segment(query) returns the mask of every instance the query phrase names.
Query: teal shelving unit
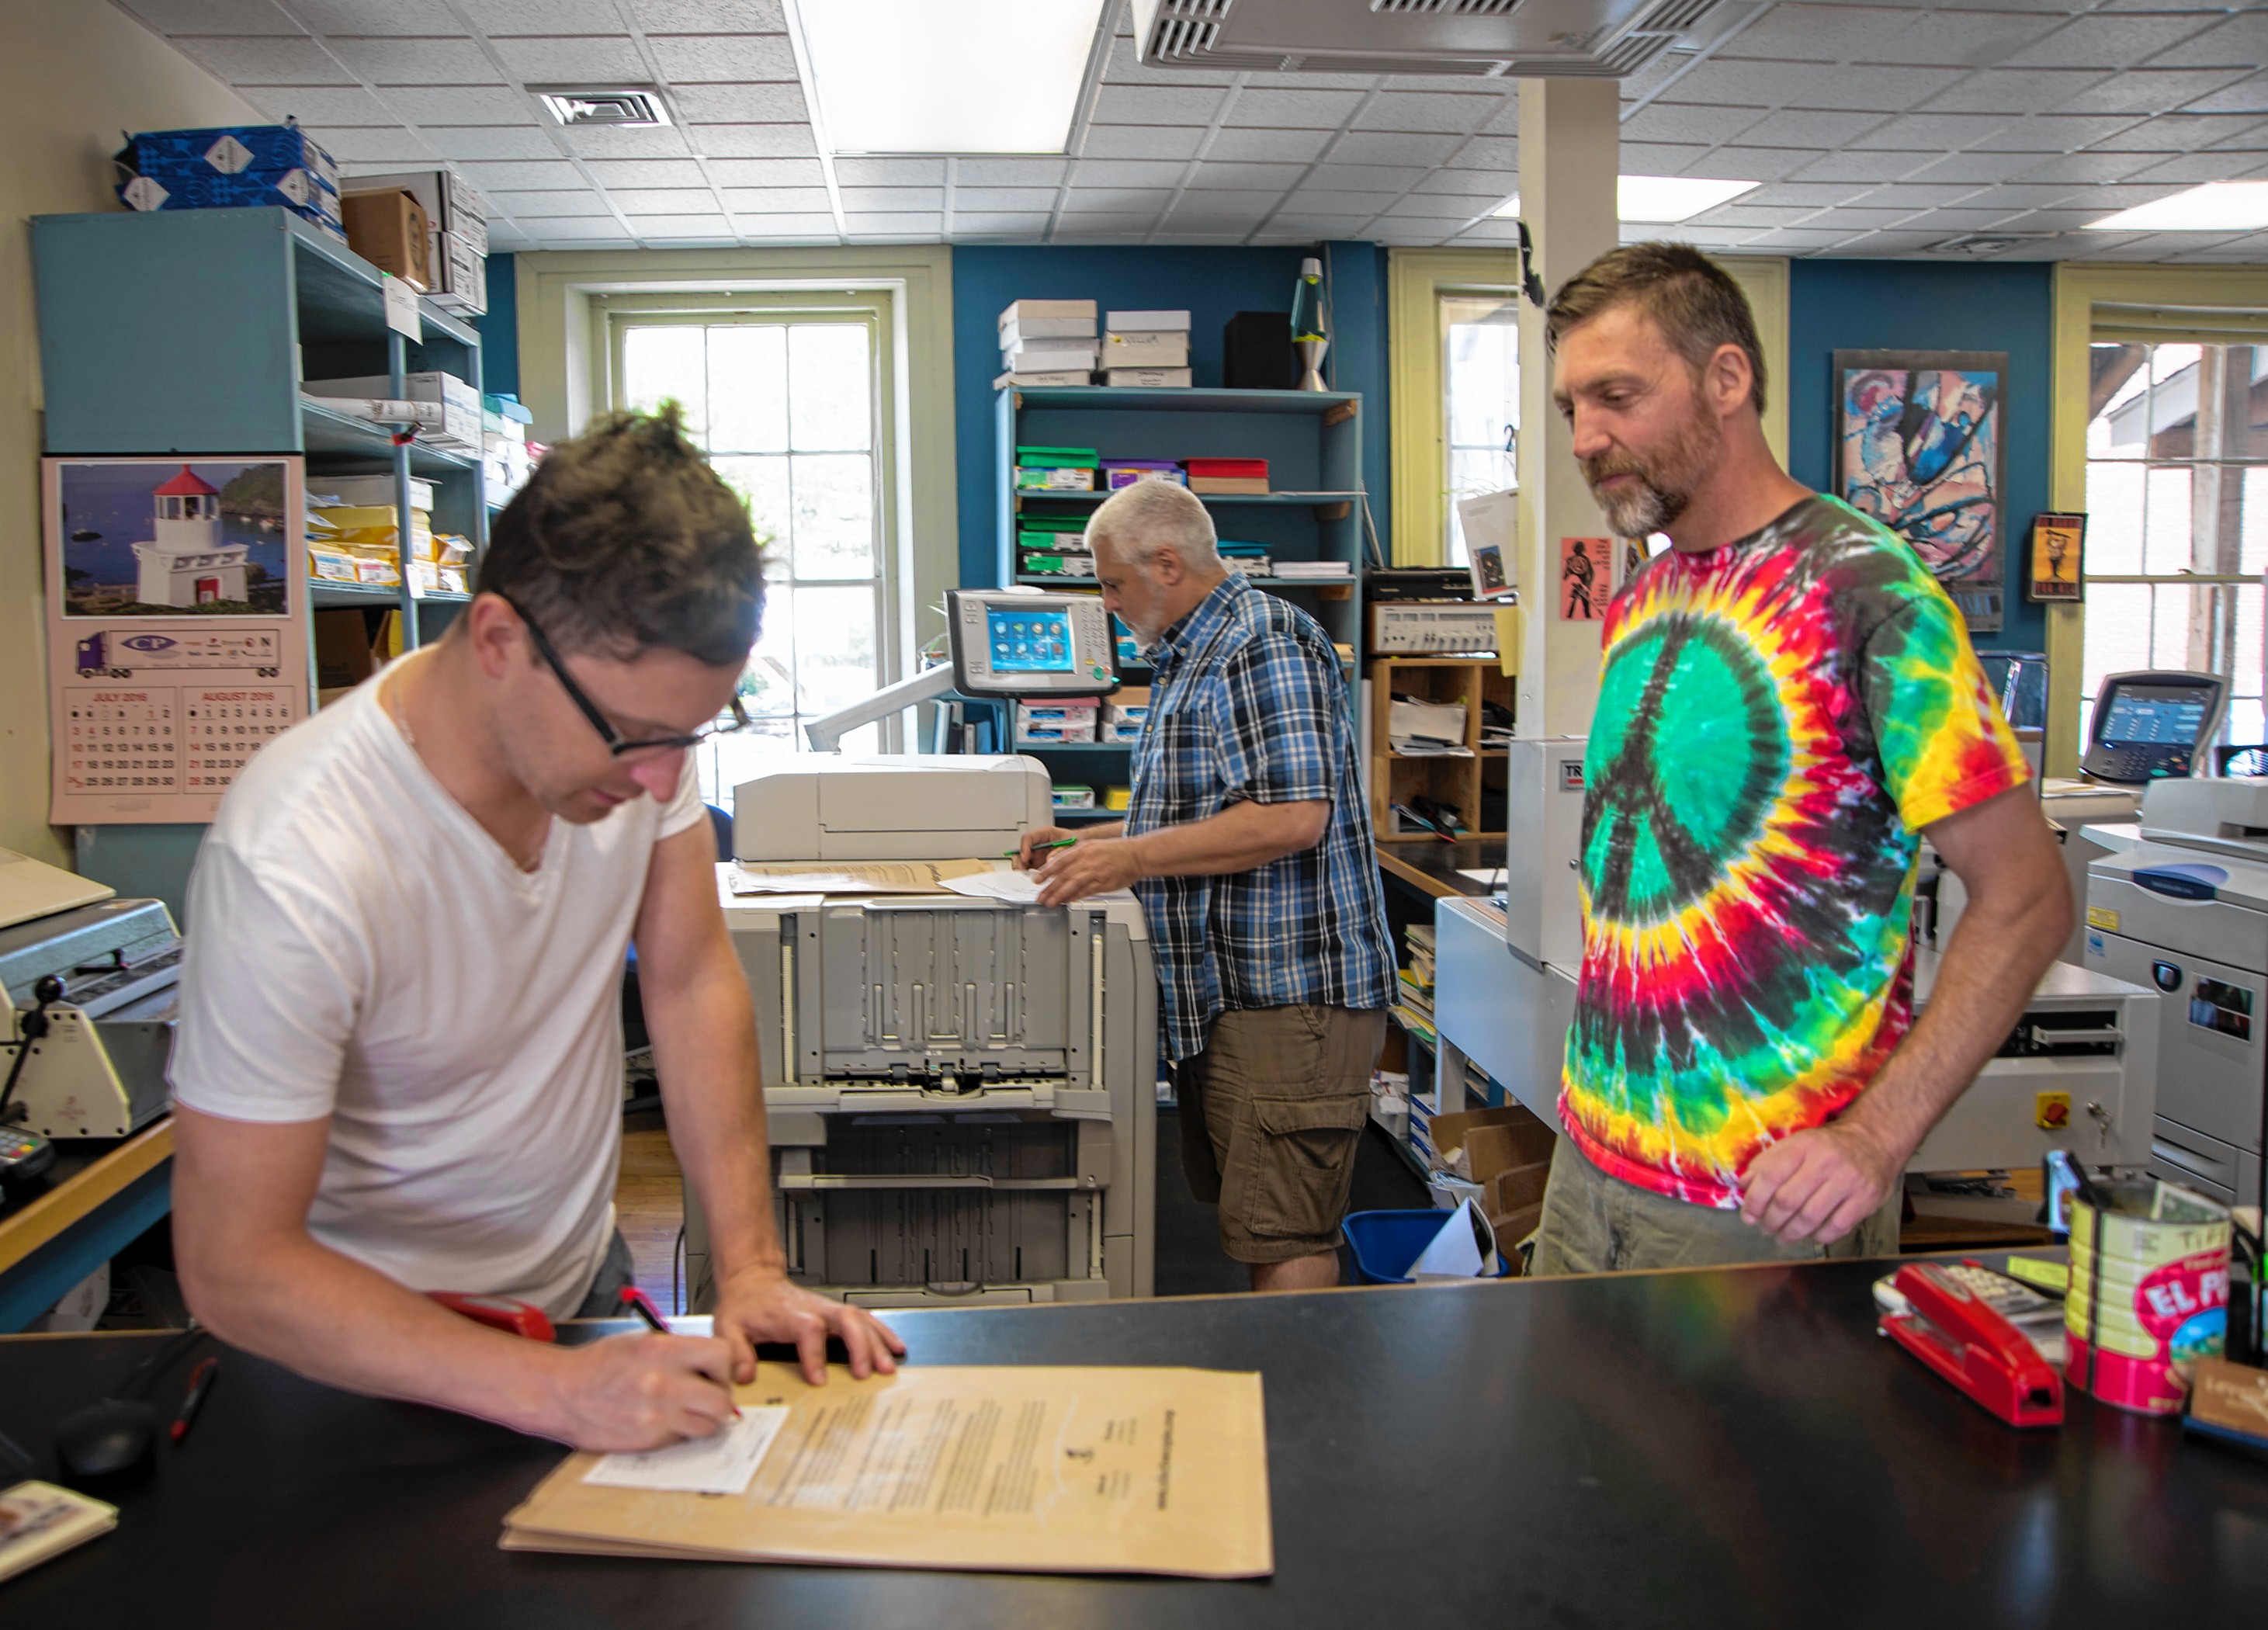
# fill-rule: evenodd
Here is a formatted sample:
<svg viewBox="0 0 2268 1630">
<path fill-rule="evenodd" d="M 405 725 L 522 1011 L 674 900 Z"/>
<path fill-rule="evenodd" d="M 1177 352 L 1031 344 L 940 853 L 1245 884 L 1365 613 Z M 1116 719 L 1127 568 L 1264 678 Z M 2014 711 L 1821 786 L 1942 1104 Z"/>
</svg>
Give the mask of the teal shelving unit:
<svg viewBox="0 0 2268 1630">
<path fill-rule="evenodd" d="M 413 342 L 387 328 L 379 271 L 284 208 L 37 216 L 32 232 L 45 405 L 45 449 L 50 455 L 305 455 L 311 491 L 328 476 L 393 474 L 400 504 L 411 476 L 434 483 L 433 525 L 485 549 L 490 514 L 480 459 L 414 442 L 397 448 L 385 428 L 305 404 L 300 380 L 443 371 L 482 389 L 481 338 L 471 326 L 421 301 L 422 340 Z M 164 898 L 179 917 L 202 826 L 119 825 L 77 829 L 78 868 L 128 893 Z M 436 638 L 468 597 L 454 594 L 411 594 L 405 560 L 402 588 L 297 585 L 301 608 L 400 609 L 405 645 Z"/>
<path fill-rule="evenodd" d="M 1016 446 L 1094 446 L 1105 459 L 1178 460 L 1191 457 L 1265 458 L 1274 490 L 1266 495 L 1202 495 L 1222 539 L 1263 543 L 1276 559 L 1344 561 L 1350 576 L 1329 582 L 1251 579 L 1263 590 L 1282 594 L 1315 617 L 1335 641 L 1361 657 L 1360 577 L 1363 569 L 1362 399 L 1359 394 L 1290 391 L 1072 387 L 1002 388 L 995 398 L 998 582 L 1076 591 L 1095 589 L 1094 579 L 1017 574 L 1016 531 L 1020 517 L 1086 515 L 1109 496 L 1107 492 L 1017 492 L 1012 483 Z M 1054 779 L 1103 786 L 1127 784 L 1130 747 L 1102 743 L 1016 749 L 1046 763 Z M 1059 812 L 1061 825 L 1121 819 L 1119 812 Z M 1146 683 L 1147 669 L 1130 668 L 1123 675 L 1130 683 Z"/>
</svg>

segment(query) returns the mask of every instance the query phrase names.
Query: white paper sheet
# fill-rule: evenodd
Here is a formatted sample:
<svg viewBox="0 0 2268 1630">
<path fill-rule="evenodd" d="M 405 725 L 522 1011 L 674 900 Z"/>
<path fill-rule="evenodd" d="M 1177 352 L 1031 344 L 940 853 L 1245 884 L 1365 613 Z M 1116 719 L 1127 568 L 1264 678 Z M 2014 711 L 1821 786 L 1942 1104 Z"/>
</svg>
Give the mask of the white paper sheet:
<svg viewBox="0 0 2268 1630">
<path fill-rule="evenodd" d="M 739 1494 L 747 1488 L 791 1412 L 788 1405 L 742 1407 L 740 1416 L 709 1438 L 688 1440 L 650 1451 L 615 1453 L 604 1456 L 582 1479 L 586 1483 L 609 1486 L 703 1494 Z"/>
<path fill-rule="evenodd" d="M 1494 1270 L 1493 1233 L 1470 1199 L 1462 1200 L 1409 1270 L 1411 1279 L 1476 1277 Z M 1485 1256 L 1481 1246 L 1484 1238 L 1491 1246 Z"/>
<path fill-rule="evenodd" d="M 1035 872 L 996 871 L 944 880 L 943 888 L 969 897 L 995 899 L 1015 904 L 1037 904 L 1039 885 Z"/>
</svg>

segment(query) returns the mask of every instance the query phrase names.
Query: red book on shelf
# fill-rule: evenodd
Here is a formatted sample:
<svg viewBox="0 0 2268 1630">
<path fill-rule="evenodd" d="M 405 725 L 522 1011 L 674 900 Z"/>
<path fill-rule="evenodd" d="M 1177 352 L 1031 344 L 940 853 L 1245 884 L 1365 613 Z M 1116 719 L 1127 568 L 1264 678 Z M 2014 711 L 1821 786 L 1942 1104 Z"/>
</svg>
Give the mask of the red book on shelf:
<svg viewBox="0 0 2268 1630">
<path fill-rule="evenodd" d="M 1266 480 L 1268 474 L 1267 460 L 1239 458 L 1191 458 L 1182 461 L 1183 467 L 1191 476 L 1240 478 Z"/>
</svg>

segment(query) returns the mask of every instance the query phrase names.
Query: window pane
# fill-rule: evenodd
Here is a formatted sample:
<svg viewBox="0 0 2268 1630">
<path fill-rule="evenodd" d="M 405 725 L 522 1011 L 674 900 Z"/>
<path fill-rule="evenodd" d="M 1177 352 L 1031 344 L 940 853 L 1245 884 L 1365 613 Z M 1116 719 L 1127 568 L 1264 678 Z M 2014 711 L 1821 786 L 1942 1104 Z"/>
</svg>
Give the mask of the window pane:
<svg viewBox="0 0 2268 1630">
<path fill-rule="evenodd" d="M 2083 548 L 2085 570 L 2091 574 L 2129 575 L 2142 572 L 2143 500 L 2145 472 L 2139 464 L 2091 461 L 2088 469 L 2088 521 Z"/>
<path fill-rule="evenodd" d="M 779 326 L 730 326 L 707 329 L 711 430 L 709 446 L 715 453 L 784 452 L 787 446 L 786 328 Z"/>
<path fill-rule="evenodd" d="M 787 457 L 735 456 L 713 459 L 712 464 L 725 482 L 747 500 L 755 528 L 769 556 L 784 564 L 787 558 L 792 508 Z"/>
<path fill-rule="evenodd" d="M 2093 459 L 2143 457 L 2140 410 L 2129 408 L 2147 388 L 2148 347 L 2139 344 L 2095 344 L 2090 350 L 2090 397 L 2099 406 L 2088 427 L 2088 456 Z"/>
<path fill-rule="evenodd" d="M 868 329 L 863 325 L 815 324 L 797 325 L 790 335 L 792 443 L 796 451 L 863 451 L 872 446 L 872 383 L 870 376 Z"/>
<path fill-rule="evenodd" d="M 2186 467 L 2151 468 L 2147 474 L 2146 521 L 2144 571 L 2153 575 L 2172 575 L 2189 570 L 2192 564 L 2193 542 L 2191 505 L 2192 471 Z"/>
<path fill-rule="evenodd" d="M 849 587 L 799 587 L 792 591 L 798 647 L 797 677 L 803 712 L 807 715 L 825 713 L 873 693 L 880 682 L 875 656 L 876 596 L 871 586 Z"/>
<path fill-rule="evenodd" d="M 1503 446 L 1508 428 L 1517 422 L 1519 392 L 1516 328 L 1507 323 L 1456 323 L 1448 328 L 1448 436 L 1453 446 Z"/>
<path fill-rule="evenodd" d="M 628 406 L 640 411 L 652 411 L 666 400 L 677 400 L 685 410 L 686 428 L 696 441 L 706 446 L 706 380 L 704 360 L 704 330 L 697 327 L 660 325 L 631 328 L 623 336 L 624 390 Z"/>
<path fill-rule="evenodd" d="M 2081 688 L 2090 705 L 2104 675 L 2146 668 L 2151 666 L 2149 616 L 2152 588 L 2149 585 L 2091 585 L 2087 592 Z M 2083 733 L 2087 720 L 2083 714 L 2080 726 Z"/>
<path fill-rule="evenodd" d="M 798 579 L 871 578 L 875 571 L 873 460 L 868 454 L 796 454 L 792 460 L 793 513 L 793 566 Z"/>
<path fill-rule="evenodd" d="M 2242 510 L 2241 531 L 2241 570 L 2248 574 L 2268 571 L 2268 467 L 2255 467 L 2242 470 Z M 2268 347 L 2259 348 L 2264 354 L 2268 354 Z"/>
</svg>

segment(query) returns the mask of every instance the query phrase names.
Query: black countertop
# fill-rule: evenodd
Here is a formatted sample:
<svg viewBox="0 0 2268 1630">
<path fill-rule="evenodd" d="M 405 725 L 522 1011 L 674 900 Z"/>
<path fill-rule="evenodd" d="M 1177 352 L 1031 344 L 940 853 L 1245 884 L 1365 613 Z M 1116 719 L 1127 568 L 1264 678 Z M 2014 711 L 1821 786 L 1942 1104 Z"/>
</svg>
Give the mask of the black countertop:
<svg viewBox="0 0 2268 1630">
<path fill-rule="evenodd" d="M 1375 852 L 1391 876 L 1399 865 L 1425 881 L 1415 884 L 1435 895 L 1484 896 L 1503 890 L 1503 869 L 1507 864 L 1507 843 L 1502 838 L 1487 838 L 1446 842 L 1439 840 L 1385 842 L 1375 845 Z M 1467 869 L 1492 874 L 1492 881 L 1462 875 Z"/>
<path fill-rule="evenodd" d="M 1264 1371 L 1278 1573 L 1263 1582 L 991 1575 L 509 1555 L 495 1549 L 503 1516 L 559 1460 L 558 1448 L 438 1411 L 349 1397 L 231 1353 L 194 1435 L 129 1494 L 118 1531 L 0 1586 L 0 1623 L 27 1626 L 2213 1626 L 2268 1603 L 2268 1466 L 2075 1397 L 2060 1432 L 2019 1434 L 2000 1426 L 1875 1334 L 1868 1287 L 1881 1263 L 1042 1308 L 893 1313 L 918 1361 L 958 1362 L 1189 1364 Z M 0 1427 L 44 1459 L 52 1420 L 123 1376 L 151 1338 L 0 1340 Z M 152 1394 L 170 1406 L 187 1360 Z"/>
</svg>

